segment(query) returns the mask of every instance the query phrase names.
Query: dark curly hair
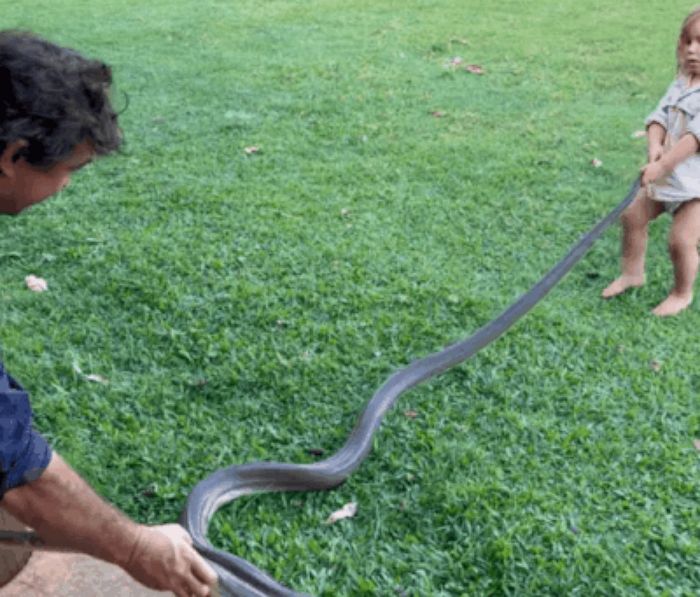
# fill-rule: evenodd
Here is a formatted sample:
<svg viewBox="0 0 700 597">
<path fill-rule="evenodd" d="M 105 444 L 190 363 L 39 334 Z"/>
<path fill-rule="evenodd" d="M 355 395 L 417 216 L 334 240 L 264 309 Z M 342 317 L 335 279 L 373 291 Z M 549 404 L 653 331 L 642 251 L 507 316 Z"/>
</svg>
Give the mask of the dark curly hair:
<svg viewBox="0 0 700 597">
<path fill-rule="evenodd" d="M 122 137 L 117 121 L 117 116 L 110 103 L 109 92 L 112 81 L 111 69 L 100 61 L 88 59 L 72 49 L 64 48 L 44 40 L 29 32 L 0 30 L 0 153 L 10 143 L 21 139 L 29 143 L 17 155 L 34 166 L 48 168 L 68 157 L 80 142 L 89 141 L 98 155 L 104 155 L 114 151 L 120 146 Z"/>
</svg>

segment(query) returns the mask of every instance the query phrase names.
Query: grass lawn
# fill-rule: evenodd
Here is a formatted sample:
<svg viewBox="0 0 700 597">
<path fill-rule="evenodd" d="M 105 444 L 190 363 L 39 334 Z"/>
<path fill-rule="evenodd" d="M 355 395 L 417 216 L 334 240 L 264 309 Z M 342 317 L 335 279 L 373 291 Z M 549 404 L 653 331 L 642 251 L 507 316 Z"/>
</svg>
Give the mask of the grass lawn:
<svg viewBox="0 0 700 597">
<path fill-rule="evenodd" d="M 111 63 L 118 83 L 115 94 L 127 142 L 124 151 L 83 171 L 65 193 L 18 218 L 0 218 L 0 335 L 6 367 L 32 392 L 37 424 L 57 448 L 101 493 L 139 521 L 173 522 L 193 484 L 220 466 L 257 460 L 312 462 L 311 449 L 333 452 L 340 446 L 371 393 L 397 368 L 472 333 L 536 282 L 594 222 L 621 199 L 644 158 L 644 140 L 632 138 L 674 76 L 674 42 L 688 2 L 615 1 L 337 0 L 26 1 L 2 7 L 2 26 L 29 29 Z M 692 441 L 700 436 L 699 302 L 677 318 L 657 321 L 648 311 L 666 296 L 672 276 L 664 240 L 670 222 L 665 217 L 651 229 L 647 287 L 607 303 L 598 294 L 618 270 L 618 230 L 611 230 L 547 299 L 509 333 L 466 364 L 406 395 L 384 423 L 369 459 L 345 485 L 327 494 L 258 495 L 221 510 L 212 523 L 211 541 L 254 562 L 297 590 L 317 595 L 694 595 L 700 590 L 699 454 Z M 327 527 L 325 517 L 350 500 L 360 505 L 356 518 Z M 31 273 L 47 278 L 49 293 L 31 294 L 22 280 Z M 486 70 L 481 76 L 447 64 L 457 56 Z M 108 377 L 109 384 L 87 382 L 74 368 Z"/>
</svg>

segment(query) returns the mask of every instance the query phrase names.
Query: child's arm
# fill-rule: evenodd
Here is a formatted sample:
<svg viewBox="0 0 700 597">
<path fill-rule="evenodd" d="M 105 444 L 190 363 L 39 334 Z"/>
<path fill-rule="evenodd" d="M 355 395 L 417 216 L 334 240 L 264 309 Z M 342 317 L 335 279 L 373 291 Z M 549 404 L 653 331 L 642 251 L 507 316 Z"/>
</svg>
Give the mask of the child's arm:
<svg viewBox="0 0 700 597">
<path fill-rule="evenodd" d="M 698 152 L 700 145 L 695 135 L 688 133 L 683 136 L 679 141 L 671 150 L 656 161 L 650 162 L 642 168 L 642 184 L 646 185 L 654 182 L 663 176 L 669 173 L 678 165 L 689 157 Z"/>
<path fill-rule="evenodd" d="M 666 134 L 666 130 L 663 125 L 655 121 L 650 123 L 647 129 L 647 140 L 648 162 L 650 163 L 658 161 L 661 157 L 663 152 L 663 145 Z"/>
</svg>

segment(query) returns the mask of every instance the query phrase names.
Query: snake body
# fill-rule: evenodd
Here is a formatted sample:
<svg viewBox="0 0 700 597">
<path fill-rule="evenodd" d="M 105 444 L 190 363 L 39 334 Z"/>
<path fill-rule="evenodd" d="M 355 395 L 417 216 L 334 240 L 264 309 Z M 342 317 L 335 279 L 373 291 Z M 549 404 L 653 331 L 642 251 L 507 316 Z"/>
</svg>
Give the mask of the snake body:
<svg viewBox="0 0 700 597">
<path fill-rule="evenodd" d="M 389 377 L 367 404 L 355 426 L 342 448 L 325 460 L 310 464 L 296 464 L 273 462 L 258 462 L 226 467 L 218 470 L 197 484 L 189 494 L 180 522 L 191 534 L 195 548 L 215 569 L 219 576 L 219 591 L 225 596 L 293 597 L 301 594 L 282 585 L 270 576 L 242 558 L 215 548 L 207 541 L 207 532 L 210 521 L 219 508 L 242 496 L 260 492 L 309 491 L 327 490 L 339 486 L 359 467 L 370 451 L 373 437 L 387 412 L 404 392 L 466 360 L 506 331 L 541 300 L 582 257 L 594 242 L 619 216 L 634 198 L 640 183 L 636 181 L 620 204 L 601 220 L 575 244 L 566 256 L 562 259 L 538 282 L 498 316 L 469 337 L 438 352 L 417 360 Z"/>
</svg>

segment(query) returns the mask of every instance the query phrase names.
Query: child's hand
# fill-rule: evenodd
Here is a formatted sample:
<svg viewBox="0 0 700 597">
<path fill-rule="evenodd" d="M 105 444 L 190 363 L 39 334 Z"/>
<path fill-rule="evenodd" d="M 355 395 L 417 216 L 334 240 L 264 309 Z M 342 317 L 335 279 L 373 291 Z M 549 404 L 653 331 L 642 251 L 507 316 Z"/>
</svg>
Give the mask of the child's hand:
<svg viewBox="0 0 700 597">
<path fill-rule="evenodd" d="M 666 169 L 662 162 L 657 160 L 647 164 L 641 169 L 642 175 L 641 183 L 645 186 L 654 182 L 666 174 Z"/>
</svg>

